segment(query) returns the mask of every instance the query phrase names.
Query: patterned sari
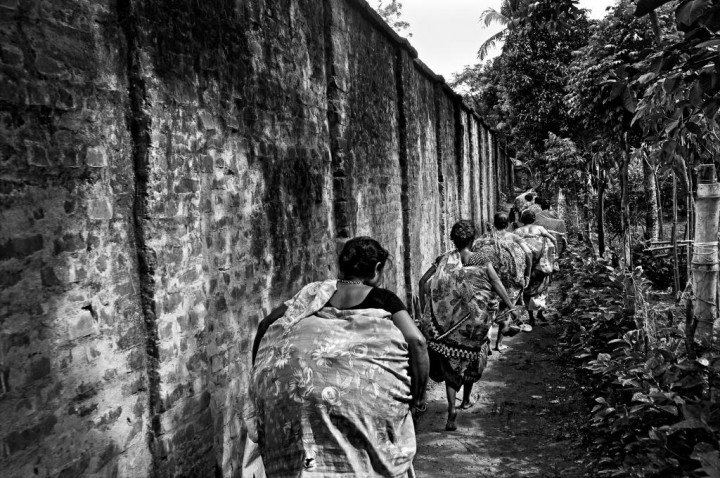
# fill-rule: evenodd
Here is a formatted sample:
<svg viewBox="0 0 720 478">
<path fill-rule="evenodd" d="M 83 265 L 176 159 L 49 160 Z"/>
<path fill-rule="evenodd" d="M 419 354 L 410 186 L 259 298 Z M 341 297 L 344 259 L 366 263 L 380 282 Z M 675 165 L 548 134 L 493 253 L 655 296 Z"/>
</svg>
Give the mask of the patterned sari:
<svg viewBox="0 0 720 478">
<path fill-rule="evenodd" d="M 379 309 L 342 310 L 325 306 L 336 289 L 336 280 L 308 284 L 289 302 L 286 314 L 269 328 L 260 345 L 250 382 L 250 400 L 254 409 L 246 419 L 251 439 L 259 444 L 260 452 L 268 476 L 374 476 L 397 477 L 414 476 L 412 463 L 416 450 L 415 434 L 409 407 L 411 396 L 407 345 L 401 333 L 391 321 L 389 312 Z"/>
<path fill-rule="evenodd" d="M 549 211 L 543 211 L 536 215 L 536 219 L 534 224 L 545 227 L 556 239 L 558 246 L 557 256 L 560 256 L 563 252 L 564 243 L 563 239 L 567 234 L 565 222 Z"/>
<path fill-rule="evenodd" d="M 521 246 L 514 241 L 510 235 L 501 235 L 495 232 L 477 239 L 474 243 L 472 249 L 475 254 L 481 257 L 481 264 L 492 263 L 512 302 L 516 300 L 524 286 L 525 260 L 525 252 Z"/>
<path fill-rule="evenodd" d="M 533 253 L 533 267 L 530 282 L 524 293 L 527 298 L 540 296 L 546 291 L 550 283 L 550 274 L 540 271 L 537 266 L 543 254 L 547 255 L 549 261 L 552 263 L 555 249 L 551 241 L 542 235 L 518 233 L 524 240 Z M 538 310 L 530 304 L 527 304 L 530 310 Z"/>
<path fill-rule="evenodd" d="M 490 326 L 488 315 L 485 311 L 493 293 L 485 266 L 463 266 L 459 252 L 451 251 L 442 255 L 436 266 L 436 271 L 430 280 L 426 292 L 425 307 L 421 317 L 420 328 L 427 339 L 431 358 L 431 378 L 436 381 L 445 381 L 454 388 L 458 389 L 465 382 L 475 382 L 479 380 L 486 364 L 489 347 L 488 333 Z"/>
</svg>

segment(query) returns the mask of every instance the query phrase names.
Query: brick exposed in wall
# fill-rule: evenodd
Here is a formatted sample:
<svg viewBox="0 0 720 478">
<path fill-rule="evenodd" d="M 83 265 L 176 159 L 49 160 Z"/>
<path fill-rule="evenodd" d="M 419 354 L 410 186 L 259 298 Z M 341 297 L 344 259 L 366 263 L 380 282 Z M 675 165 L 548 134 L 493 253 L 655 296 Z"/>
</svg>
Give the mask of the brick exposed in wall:
<svg viewBox="0 0 720 478">
<path fill-rule="evenodd" d="M 116 3 L 74 0 L 67 2 L 7 2 L 0 12 L 0 160 L 5 172 L 0 182 L 0 433 L 3 476 L 239 476 L 245 435 L 241 417 L 249 375 L 249 351 L 259 319 L 309 281 L 335 276 L 337 248 L 345 238 L 364 233 L 377 238 L 393 255 L 384 284 L 409 301 L 416 293 L 417 280 L 437 254 L 450 247 L 449 234 L 453 222 L 495 209 L 496 194 L 481 190 L 480 119 L 466 107 L 361 0 L 265 0 L 202 2 L 187 0 L 120 0 Z M 494 184 L 504 158 L 495 153 L 486 180 Z"/>
</svg>

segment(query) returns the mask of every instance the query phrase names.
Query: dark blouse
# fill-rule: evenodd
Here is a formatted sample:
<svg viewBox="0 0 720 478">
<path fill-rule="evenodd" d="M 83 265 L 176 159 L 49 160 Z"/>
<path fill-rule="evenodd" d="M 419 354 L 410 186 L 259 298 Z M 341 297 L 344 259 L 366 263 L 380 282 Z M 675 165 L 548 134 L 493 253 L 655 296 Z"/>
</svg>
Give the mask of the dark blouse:
<svg viewBox="0 0 720 478">
<path fill-rule="evenodd" d="M 391 315 L 407 309 L 401 299 L 391 291 L 383 288 L 374 287 L 362 302 L 354 306 L 346 308 L 342 310 L 349 310 L 375 308 L 382 309 L 388 311 Z"/>
</svg>

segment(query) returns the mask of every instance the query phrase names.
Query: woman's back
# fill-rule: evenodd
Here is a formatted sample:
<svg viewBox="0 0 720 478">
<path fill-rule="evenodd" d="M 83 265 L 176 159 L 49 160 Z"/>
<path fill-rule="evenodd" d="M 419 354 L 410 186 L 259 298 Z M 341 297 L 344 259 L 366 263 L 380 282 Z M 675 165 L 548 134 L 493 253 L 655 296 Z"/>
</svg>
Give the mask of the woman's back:
<svg viewBox="0 0 720 478">
<path fill-rule="evenodd" d="M 389 318 L 390 313 L 380 308 L 342 310 L 332 305 L 361 305 L 350 303 L 364 293 L 366 300 L 371 288 L 333 296 L 334 281 L 327 281 L 319 285 L 311 284 L 297 295 L 285 316 L 270 327 L 259 349 L 251 386 L 251 394 L 256 410 L 258 439 L 268 474 L 276 476 L 299 476 L 303 475 L 404 476 L 410 470 L 415 451 L 414 431 L 408 405 L 411 399 L 407 345 L 402 334 Z M 313 312 L 310 303 L 325 303 L 331 306 Z"/>
<path fill-rule="evenodd" d="M 533 224 L 528 224 L 530 225 L 525 225 L 518 228 L 513 231 L 513 232 L 521 237 L 525 236 L 540 235 L 547 232 L 544 227 Z"/>
</svg>

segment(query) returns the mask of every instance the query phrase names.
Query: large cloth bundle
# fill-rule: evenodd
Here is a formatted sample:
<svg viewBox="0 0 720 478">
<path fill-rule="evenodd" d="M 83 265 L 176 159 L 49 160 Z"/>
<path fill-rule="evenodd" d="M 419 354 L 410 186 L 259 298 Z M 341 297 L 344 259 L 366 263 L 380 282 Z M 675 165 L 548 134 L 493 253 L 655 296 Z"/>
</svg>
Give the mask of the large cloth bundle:
<svg viewBox="0 0 720 478">
<path fill-rule="evenodd" d="M 250 397 L 254 410 L 248 420 L 250 438 L 258 443 L 267 474 L 271 477 L 370 476 L 404 477 L 414 475 L 412 463 L 416 450 L 414 428 L 409 410 L 410 394 L 409 359 L 406 341 L 391 320 L 389 312 L 380 309 L 342 310 L 325 306 L 336 289 L 336 280 L 309 284 L 291 300 L 286 315 L 270 327 L 260 345 L 251 379 Z"/>
<path fill-rule="evenodd" d="M 567 232 L 566 226 L 564 221 L 560 219 L 553 213 L 549 211 L 543 211 L 536 215 L 535 225 L 536 225 L 545 227 L 556 239 L 558 246 L 557 256 L 559 256 L 563 253 L 563 249 L 565 241 L 563 239 Z"/>
<path fill-rule="evenodd" d="M 514 290 L 522 289 L 524 285 L 525 261 L 525 253 L 522 247 L 507 236 L 501 236 L 497 233 L 491 233 L 475 240 L 472 249 L 474 253 L 481 256 L 484 261 L 492 263 L 504 286 Z"/>
</svg>

